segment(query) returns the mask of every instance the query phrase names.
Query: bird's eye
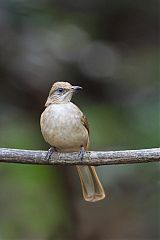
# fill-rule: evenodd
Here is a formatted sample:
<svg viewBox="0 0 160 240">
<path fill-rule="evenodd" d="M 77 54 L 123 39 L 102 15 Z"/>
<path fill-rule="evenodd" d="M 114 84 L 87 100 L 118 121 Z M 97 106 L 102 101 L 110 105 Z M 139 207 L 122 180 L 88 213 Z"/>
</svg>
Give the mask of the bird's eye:
<svg viewBox="0 0 160 240">
<path fill-rule="evenodd" d="M 58 88 L 58 92 L 60 93 L 64 92 L 64 89 L 62 88 Z"/>
</svg>

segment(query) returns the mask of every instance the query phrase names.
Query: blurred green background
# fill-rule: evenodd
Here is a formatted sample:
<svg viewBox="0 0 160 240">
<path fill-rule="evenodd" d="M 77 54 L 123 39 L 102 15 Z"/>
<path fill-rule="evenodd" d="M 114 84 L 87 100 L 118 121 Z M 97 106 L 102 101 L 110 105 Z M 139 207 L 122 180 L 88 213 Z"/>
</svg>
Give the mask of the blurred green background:
<svg viewBox="0 0 160 240">
<path fill-rule="evenodd" d="M 159 98 L 158 94 L 159 83 L 158 60 L 159 56 L 158 37 L 158 22 L 159 0 L 132 1 L 128 0 L 99 0 L 89 1 L 71 0 L 67 1 L 39 0 L 0 0 L 0 143 L 0 147 L 31 149 L 46 149 L 50 148 L 44 141 L 41 135 L 39 123 L 40 114 L 44 109 L 44 104 L 50 88 L 54 81 L 64 80 L 82 86 L 84 91 L 74 97 L 73 101 L 81 108 L 88 118 L 90 124 L 91 140 L 90 150 L 111 150 L 134 149 L 158 147 L 159 143 L 158 124 Z M 159 226 L 160 222 L 159 209 L 159 165 L 154 163 L 149 164 L 98 167 L 97 170 L 106 191 L 107 198 L 103 201 L 96 203 L 88 203 L 83 200 L 78 176 L 74 167 L 55 167 L 22 165 L 18 164 L 0 164 L 0 240 L 122 240 L 156 240 L 160 238 Z"/>
</svg>

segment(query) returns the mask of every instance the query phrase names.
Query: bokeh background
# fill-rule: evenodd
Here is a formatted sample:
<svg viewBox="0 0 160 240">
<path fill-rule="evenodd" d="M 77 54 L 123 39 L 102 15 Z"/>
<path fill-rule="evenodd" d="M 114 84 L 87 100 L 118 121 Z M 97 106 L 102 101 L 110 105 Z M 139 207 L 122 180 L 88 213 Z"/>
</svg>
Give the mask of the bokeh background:
<svg viewBox="0 0 160 240">
<path fill-rule="evenodd" d="M 59 81 L 63 80 L 83 87 L 83 91 L 72 100 L 84 111 L 89 120 L 91 132 L 91 141 L 90 150 L 111 150 L 134 149 L 158 147 L 158 90 L 159 86 L 158 61 L 159 54 L 158 41 L 158 22 L 159 0 L 132 1 L 128 0 L 99 0 L 89 1 L 71 0 L 67 1 L 37 0 L 0 0 L 0 147 L 28 149 L 42 149 L 46 150 L 50 147 L 45 143 L 40 133 L 39 120 L 49 90 L 54 81 Z M 96 203 L 88 203 L 83 200 L 79 180 L 74 167 L 59 167 L 1 164 L 0 169 L 0 240 L 7 240 L 128 240 L 158 240 L 160 236 L 158 227 L 160 222 L 159 213 L 159 171 L 158 164 L 148 163 L 149 164 L 98 167 L 97 170 L 106 191 L 106 200 Z"/>
</svg>

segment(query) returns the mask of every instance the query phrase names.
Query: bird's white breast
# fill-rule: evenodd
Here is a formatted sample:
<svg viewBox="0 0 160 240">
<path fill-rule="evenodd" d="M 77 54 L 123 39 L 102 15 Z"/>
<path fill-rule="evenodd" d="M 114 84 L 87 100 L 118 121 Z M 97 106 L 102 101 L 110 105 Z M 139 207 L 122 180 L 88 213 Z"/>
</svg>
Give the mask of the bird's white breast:
<svg viewBox="0 0 160 240">
<path fill-rule="evenodd" d="M 44 138 L 50 145 L 55 147 L 59 149 L 61 151 L 79 151 L 81 145 L 86 146 L 88 142 L 88 131 L 83 125 L 81 121 L 82 113 L 77 106 L 70 102 L 69 103 L 63 104 L 52 104 L 48 106 L 42 114 L 41 117 L 41 130 Z"/>
</svg>

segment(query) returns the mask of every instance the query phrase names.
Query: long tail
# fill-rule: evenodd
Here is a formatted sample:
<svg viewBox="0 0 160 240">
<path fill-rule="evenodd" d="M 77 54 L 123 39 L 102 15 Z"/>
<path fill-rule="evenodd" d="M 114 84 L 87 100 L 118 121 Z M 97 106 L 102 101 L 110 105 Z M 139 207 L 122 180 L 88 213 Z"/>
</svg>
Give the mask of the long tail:
<svg viewBox="0 0 160 240">
<path fill-rule="evenodd" d="M 94 202 L 97 201 L 101 200 L 105 198 L 105 193 L 98 177 L 96 172 L 95 167 L 91 166 L 76 166 L 77 168 L 81 183 L 82 187 L 83 196 L 86 201 Z"/>
</svg>

